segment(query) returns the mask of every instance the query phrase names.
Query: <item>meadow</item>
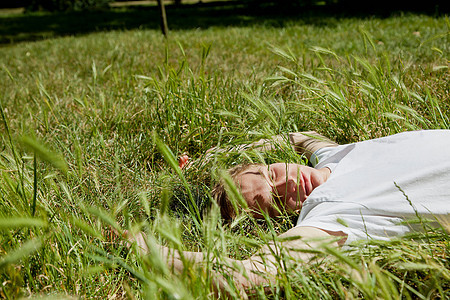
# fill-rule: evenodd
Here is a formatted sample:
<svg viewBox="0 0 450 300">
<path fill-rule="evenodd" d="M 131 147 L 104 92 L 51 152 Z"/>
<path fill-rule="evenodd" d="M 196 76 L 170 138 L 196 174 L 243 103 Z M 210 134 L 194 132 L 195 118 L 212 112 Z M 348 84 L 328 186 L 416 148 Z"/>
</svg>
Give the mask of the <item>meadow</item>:
<svg viewBox="0 0 450 300">
<path fill-rule="evenodd" d="M 343 15 L 303 13 L 298 16 L 268 15 L 258 17 L 243 10 L 225 17 L 222 12 L 206 11 L 194 25 L 180 14 L 167 39 L 162 37 L 154 19 L 141 26 L 128 10 L 112 11 L 128 15 L 120 24 L 95 28 L 87 24 L 79 31 L 71 31 L 71 22 L 82 14 L 70 14 L 57 17 L 41 13 L 0 16 L 3 29 L 11 24 L 40 19 L 50 20 L 44 28 L 26 34 L 23 28 L 3 39 L 0 48 L 0 133 L 0 298 L 37 297 L 52 298 L 209 299 L 215 294 L 210 272 L 226 272 L 226 257 L 247 258 L 261 245 L 296 224 L 295 218 L 284 216 L 268 221 L 258 221 L 244 214 L 231 223 L 223 222 L 211 197 L 211 188 L 223 175 L 223 170 L 242 162 L 306 161 L 284 145 L 269 153 L 227 151 L 207 158 L 204 153 L 213 146 L 225 149 L 282 133 L 314 130 L 340 143 L 349 143 L 415 129 L 450 129 L 449 73 L 450 23 L 448 16 L 413 13 L 385 15 Z M 273 285 L 251 291 L 255 299 L 376 299 L 445 299 L 450 297 L 449 237 L 443 228 L 429 228 L 425 231 L 388 242 L 361 243 L 342 250 L 318 249 L 317 257 L 332 257 L 307 266 L 280 256 L 280 271 Z M 157 255 L 142 255 L 136 247 L 127 248 L 120 235 L 124 230 L 148 232 L 151 241 L 178 249 L 209 252 L 215 260 L 200 266 L 184 261 L 185 271 L 175 275 Z M 189 168 L 180 171 L 175 160 L 184 153 L 192 158 Z M 234 298 L 242 297 L 230 278 L 227 294 Z M 52 24 L 67 28 L 58 32 Z"/>
</svg>

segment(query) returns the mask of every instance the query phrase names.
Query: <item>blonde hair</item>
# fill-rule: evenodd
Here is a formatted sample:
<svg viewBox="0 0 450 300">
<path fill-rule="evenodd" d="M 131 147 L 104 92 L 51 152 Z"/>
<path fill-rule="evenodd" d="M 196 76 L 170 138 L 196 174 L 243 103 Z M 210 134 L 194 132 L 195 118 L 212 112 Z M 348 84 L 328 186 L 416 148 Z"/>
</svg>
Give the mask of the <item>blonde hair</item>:
<svg viewBox="0 0 450 300">
<path fill-rule="evenodd" d="M 214 187 L 212 191 L 212 195 L 219 207 L 223 219 L 230 220 L 236 217 L 237 213 L 233 207 L 227 194 L 225 187 L 224 182 L 221 178 L 218 183 Z M 241 164 L 243 165 L 238 165 L 228 170 L 229 175 L 233 180 L 235 184 L 239 187 L 238 176 L 250 168 L 259 164 Z"/>
</svg>

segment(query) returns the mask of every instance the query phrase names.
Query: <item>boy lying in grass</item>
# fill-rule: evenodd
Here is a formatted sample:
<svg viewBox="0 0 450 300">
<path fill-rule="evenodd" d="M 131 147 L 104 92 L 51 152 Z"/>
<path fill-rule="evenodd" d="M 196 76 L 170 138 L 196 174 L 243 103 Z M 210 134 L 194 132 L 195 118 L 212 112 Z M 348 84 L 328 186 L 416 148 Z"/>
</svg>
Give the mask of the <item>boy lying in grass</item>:
<svg viewBox="0 0 450 300">
<path fill-rule="evenodd" d="M 305 134 L 295 133 L 289 135 L 294 148 L 307 156 L 312 167 L 296 164 L 279 163 L 268 165 L 254 165 L 240 166 L 230 170 L 230 174 L 248 204 L 246 210 L 256 218 L 279 215 L 284 211 L 291 212 L 301 209 L 297 225 L 280 236 L 280 242 L 267 244 L 249 259 L 239 261 L 230 259 L 230 264 L 236 266 L 226 274 L 232 276 L 236 284 L 244 289 L 270 282 L 280 265 L 276 258 L 280 251 L 303 263 L 309 262 L 313 256 L 305 250 L 318 248 L 325 244 L 336 247 L 358 240 L 383 240 L 404 235 L 417 227 L 426 227 L 425 221 L 418 224 L 408 224 L 407 220 L 428 218 L 448 227 L 450 208 L 450 130 L 431 130 L 402 133 L 382 138 L 344 145 L 338 145 L 311 132 Z M 209 259 L 204 252 L 178 252 L 161 246 L 161 253 L 176 270 L 183 270 L 181 257 L 199 263 Z M 221 183 L 214 188 L 213 194 L 219 204 L 224 218 L 232 218 L 237 215 L 236 206 L 228 199 L 225 186 Z M 146 251 L 145 236 L 141 234 L 134 239 Z M 270 142 L 263 141 L 255 145 L 264 151 L 271 147 Z M 217 273 L 217 282 L 223 289 L 226 281 Z M 180 160 L 181 168 L 187 160 L 186 156 Z"/>
</svg>

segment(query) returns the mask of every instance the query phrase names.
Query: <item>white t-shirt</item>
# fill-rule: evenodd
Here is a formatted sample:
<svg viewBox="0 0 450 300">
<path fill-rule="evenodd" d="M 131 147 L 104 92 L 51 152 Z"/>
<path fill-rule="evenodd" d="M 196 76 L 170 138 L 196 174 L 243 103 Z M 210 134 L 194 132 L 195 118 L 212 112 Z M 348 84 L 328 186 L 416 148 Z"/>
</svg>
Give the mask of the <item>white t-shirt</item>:
<svg viewBox="0 0 450 300">
<path fill-rule="evenodd" d="M 405 234 L 415 227 L 423 225 L 398 224 L 404 220 L 414 219 L 418 216 L 448 224 L 450 209 L 450 130 L 427 130 L 402 133 L 382 138 L 317 150 L 311 161 L 319 161 L 314 167 L 318 169 L 328 167 L 332 171 L 328 180 L 314 190 L 304 203 L 296 226 L 310 226 L 331 231 L 342 231 L 348 235 L 346 243 L 362 239 L 384 239 Z"/>
</svg>

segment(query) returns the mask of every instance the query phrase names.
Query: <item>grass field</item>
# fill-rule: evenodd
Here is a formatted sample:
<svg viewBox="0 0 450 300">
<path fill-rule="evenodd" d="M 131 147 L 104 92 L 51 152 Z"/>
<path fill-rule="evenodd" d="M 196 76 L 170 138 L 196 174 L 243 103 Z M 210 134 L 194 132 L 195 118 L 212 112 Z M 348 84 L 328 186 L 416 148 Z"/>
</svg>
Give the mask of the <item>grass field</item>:
<svg viewBox="0 0 450 300">
<path fill-rule="evenodd" d="M 169 40 L 161 37 L 155 17 L 145 22 L 142 11 L 121 9 L 104 12 L 105 19 L 98 19 L 99 13 L 54 15 L 41 14 L 1 16 L 0 79 L 1 92 L 0 207 L 0 297 L 10 299 L 29 296 L 94 298 L 207 299 L 213 294 L 210 272 L 226 269 L 225 257 L 246 258 L 275 233 L 289 229 L 296 220 L 283 216 L 265 224 L 244 215 L 232 224 L 222 224 L 215 207 L 209 209 L 211 185 L 220 177 L 220 171 L 243 161 L 299 161 L 301 157 L 283 148 L 271 153 L 226 153 L 206 162 L 204 153 L 213 146 L 229 147 L 286 132 L 314 130 L 340 143 L 354 142 L 414 129 L 450 128 L 449 74 L 450 22 L 447 16 L 412 13 L 381 16 L 304 13 L 300 17 L 277 15 L 256 16 L 241 10 L 234 12 L 204 9 L 194 21 L 181 12 L 173 19 Z M 382 298 L 444 299 L 450 297 L 449 236 L 439 228 L 391 242 L 372 242 L 376 246 L 354 245 L 352 253 L 319 253 L 336 259 L 302 267 L 285 257 L 288 271 L 281 271 L 268 296 L 264 296 L 262 288 L 255 291 L 257 298 L 291 299 Z M 198 266 L 186 261 L 184 273 L 174 275 L 157 256 L 143 256 L 134 248 L 128 250 L 113 233 L 112 227 L 119 232 L 144 230 L 161 243 L 179 249 L 210 252 L 217 262 Z M 180 173 L 174 165 L 176 157 L 184 153 L 192 157 L 191 167 Z M 231 283 L 229 294 L 237 296 L 238 291 Z"/>
</svg>

